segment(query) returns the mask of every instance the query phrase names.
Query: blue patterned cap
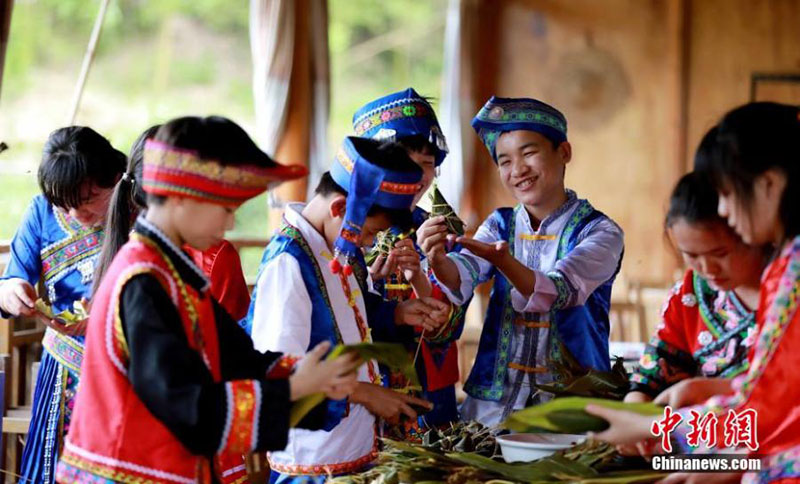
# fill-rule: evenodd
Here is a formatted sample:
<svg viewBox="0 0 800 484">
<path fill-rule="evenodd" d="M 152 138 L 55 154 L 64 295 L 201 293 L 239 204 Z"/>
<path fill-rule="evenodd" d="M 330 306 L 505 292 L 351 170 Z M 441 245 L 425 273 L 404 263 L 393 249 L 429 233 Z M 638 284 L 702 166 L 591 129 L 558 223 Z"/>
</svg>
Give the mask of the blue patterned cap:
<svg viewBox="0 0 800 484">
<path fill-rule="evenodd" d="M 424 136 L 435 148 L 436 167 L 440 165 L 449 151 L 434 111 L 430 103 L 412 88 L 382 97 L 367 104 L 357 110 L 353 117 L 353 128 L 356 136 L 381 140 L 396 141 L 403 138 L 413 136 Z"/>
<path fill-rule="evenodd" d="M 567 141 L 567 122 L 565 116 L 555 108 L 543 102 L 529 98 L 500 98 L 492 96 L 473 119 L 471 125 L 486 146 L 494 161 L 497 162 L 496 149 L 496 143 L 500 134 L 510 131 L 523 130 L 533 131 L 541 134 L 557 145 Z"/>
<path fill-rule="evenodd" d="M 334 243 L 334 249 L 337 254 L 343 254 L 348 260 L 353 258 L 360 252 L 363 225 L 371 206 L 376 205 L 389 209 L 410 210 L 415 196 L 421 188 L 422 170 L 400 172 L 375 165 L 365 154 L 374 151 L 374 141 L 356 137 L 347 137 L 338 151 L 330 170 L 334 182 L 347 192 L 346 211 L 339 235 Z"/>
</svg>

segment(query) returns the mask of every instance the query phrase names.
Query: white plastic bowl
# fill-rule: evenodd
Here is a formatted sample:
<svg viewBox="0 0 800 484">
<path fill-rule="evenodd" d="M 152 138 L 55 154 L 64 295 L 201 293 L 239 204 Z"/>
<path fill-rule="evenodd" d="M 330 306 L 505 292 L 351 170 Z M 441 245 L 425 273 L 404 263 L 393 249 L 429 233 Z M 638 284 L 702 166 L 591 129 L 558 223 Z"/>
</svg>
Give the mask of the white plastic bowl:
<svg viewBox="0 0 800 484">
<path fill-rule="evenodd" d="M 569 448 L 584 441 L 586 437 L 584 435 L 564 434 L 530 433 L 517 433 L 497 436 L 496 439 L 500 446 L 503 457 L 506 462 L 528 462 L 546 457 L 560 450 Z"/>
</svg>

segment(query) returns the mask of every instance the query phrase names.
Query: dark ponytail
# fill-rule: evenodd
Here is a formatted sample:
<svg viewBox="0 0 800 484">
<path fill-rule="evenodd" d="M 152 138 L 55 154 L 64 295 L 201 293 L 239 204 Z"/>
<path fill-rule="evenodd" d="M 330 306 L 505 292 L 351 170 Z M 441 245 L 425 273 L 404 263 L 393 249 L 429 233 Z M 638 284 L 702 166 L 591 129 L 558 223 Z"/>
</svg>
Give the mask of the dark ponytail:
<svg viewBox="0 0 800 484">
<path fill-rule="evenodd" d="M 140 211 L 146 209 L 146 198 L 144 190 L 142 189 L 143 153 L 145 141 L 155 135 L 160 125 L 156 125 L 149 128 L 139 136 L 132 146 L 128 160 L 127 169 L 115 187 L 109 204 L 104 235 L 104 240 L 95 273 L 92 294 L 97 290 L 114 257 L 120 249 L 128 240 L 134 220 Z"/>
</svg>

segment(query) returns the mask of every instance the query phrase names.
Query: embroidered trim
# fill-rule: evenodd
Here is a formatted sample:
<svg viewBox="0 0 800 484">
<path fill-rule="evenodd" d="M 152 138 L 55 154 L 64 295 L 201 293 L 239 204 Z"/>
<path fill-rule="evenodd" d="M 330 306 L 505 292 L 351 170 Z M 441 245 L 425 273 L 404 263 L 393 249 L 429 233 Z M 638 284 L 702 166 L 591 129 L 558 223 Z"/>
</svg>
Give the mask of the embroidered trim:
<svg viewBox="0 0 800 484">
<path fill-rule="evenodd" d="M 137 464 L 99 455 L 79 447 L 66 440 L 64 453 L 61 458 L 61 462 L 87 472 L 116 481 L 134 484 L 159 482 L 150 480 L 150 478 L 184 484 L 195 484 L 194 476 L 182 476 L 172 473 L 147 467 Z M 133 472 L 137 474 L 130 474 L 126 471 Z"/>
<path fill-rule="evenodd" d="M 141 214 L 136 221 L 141 224 L 153 233 L 155 236 L 184 262 L 190 270 L 196 274 L 204 283 L 201 292 L 207 292 L 210 286 L 210 281 L 204 272 L 178 247 L 157 227 L 151 223 Z M 159 247 L 158 251 L 164 258 L 172 269 L 172 263 Z"/>
<path fill-rule="evenodd" d="M 80 232 L 87 229 L 84 227 L 66 211 L 54 206 L 48 202 L 49 205 L 54 215 L 59 226 L 65 234 L 66 233 L 70 237 L 74 236 Z M 46 250 L 55 244 L 52 244 L 44 249 Z"/>
<path fill-rule="evenodd" d="M 191 336 L 196 349 L 203 357 L 204 361 L 214 375 L 218 371 L 213 368 L 205 352 L 205 346 L 201 329 L 198 321 L 199 317 L 194 302 L 187 289 L 186 284 L 181 277 L 168 255 L 159 247 L 157 243 L 143 234 L 133 232 L 131 239 L 138 240 L 157 252 L 168 267 L 171 273 L 171 277 L 177 285 L 182 300 L 184 305 L 175 305 L 180 309 L 182 306 L 186 311 L 191 327 Z M 193 270 L 199 270 L 192 264 Z M 182 258 L 187 256 L 181 252 Z M 160 232 L 154 232 L 158 235 Z"/>
<path fill-rule="evenodd" d="M 273 168 L 267 168 L 252 166 L 235 166 L 225 165 L 216 160 L 201 159 L 196 151 L 176 148 L 157 141 L 148 140 L 145 146 L 144 153 L 143 187 L 146 192 L 164 195 L 187 194 L 203 199 L 222 202 L 231 205 L 238 205 L 248 199 L 265 191 L 270 183 L 277 179 L 295 178 L 306 173 L 305 168 L 297 166 L 280 166 Z"/>
<path fill-rule="evenodd" d="M 357 459 L 351 461 L 333 464 L 299 465 L 301 464 L 282 464 L 274 461 L 268 456 L 270 467 L 273 470 L 280 473 L 294 476 L 305 475 L 309 476 L 318 475 L 333 475 L 350 473 L 358 471 L 376 459 L 378 454 L 376 442 L 372 450 L 367 454 Z"/>
<path fill-rule="evenodd" d="M 283 355 L 272 363 L 266 371 L 266 379 L 286 379 L 293 371 L 300 358 L 300 357 L 293 355 Z"/>
<path fill-rule="evenodd" d="M 258 429 L 258 415 L 261 404 L 261 388 L 257 381 L 251 380 L 238 380 L 225 384 L 227 399 L 227 412 L 225 428 L 223 432 L 218 453 L 244 454 L 255 449 L 257 445 Z"/>
<path fill-rule="evenodd" d="M 746 473 L 742 481 L 744 483 L 767 483 L 783 479 L 800 478 L 800 446 L 795 446 L 777 454 L 768 456 L 762 459 L 762 470 L 757 473 Z"/>
<path fill-rule="evenodd" d="M 337 343 L 342 344 L 343 340 L 336 321 L 335 313 L 332 306 L 327 290 L 327 286 L 324 277 L 317 261 L 315 255 L 310 246 L 298 229 L 290 224 L 284 216 L 282 227 L 279 229 L 279 233 L 295 241 L 312 263 L 316 278 L 320 288 L 320 292 L 330 313 L 333 323 L 333 327 L 335 334 Z"/>
<path fill-rule="evenodd" d="M 66 462 L 66 460 L 61 460 L 57 465 L 56 482 L 70 483 L 75 484 L 115 484 L 116 481 L 90 473 Z M 148 481 L 140 481 L 144 483 Z"/>
<path fill-rule="evenodd" d="M 365 113 L 354 122 L 355 132 L 357 136 L 361 136 L 367 131 L 382 125 L 388 122 L 403 118 L 414 117 L 424 117 L 430 114 L 433 118 L 433 113 L 430 106 L 418 99 L 410 98 L 403 98 L 381 106 Z"/>
<path fill-rule="evenodd" d="M 578 207 L 574 210 L 561 235 L 557 258 L 559 260 L 563 259 L 567 254 L 569 249 L 568 245 L 573 233 L 583 219 L 594 211 L 594 209 L 588 201 L 580 199 Z"/>
<path fill-rule="evenodd" d="M 764 372 L 776 350 L 785 331 L 798 307 L 798 293 L 800 293 L 800 237 L 796 237 L 789 249 L 789 255 L 790 259 L 787 265 L 787 269 L 782 276 L 779 284 L 777 293 L 771 307 L 767 309 L 764 325 L 759 335 L 758 341 L 752 361 L 751 369 L 742 385 L 740 395 L 749 395 L 753 387 Z"/>
<path fill-rule="evenodd" d="M 554 112 L 550 112 L 546 111 L 554 108 L 538 103 L 533 103 L 529 101 L 517 101 L 515 102 L 504 102 L 502 104 L 495 104 L 487 103 L 479 112 L 476 116 L 477 120 L 495 125 L 502 125 L 508 123 L 526 123 L 545 124 L 565 134 L 566 134 L 567 128 L 565 120 Z"/>
<path fill-rule="evenodd" d="M 54 359 L 70 370 L 79 375 L 84 353 L 84 345 L 76 339 L 58 332 L 50 328 L 47 328 L 42 343 L 43 346 Z"/>
<path fill-rule="evenodd" d="M 418 183 L 403 183 L 384 181 L 380 184 L 379 190 L 388 193 L 402 195 L 411 195 L 416 194 L 419 190 L 421 185 Z M 349 157 L 344 148 L 344 145 L 337 151 L 336 158 L 340 164 L 348 173 L 352 173 L 355 162 Z"/>
<path fill-rule="evenodd" d="M 553 282 L 557 292 L 557 296 L 553 303 L 552 302 L 551 310 L 559 310 L 568 307 L 574 299 L 575 295 L 575 292 L 568 280 L 560 271 L 552 271 L 547 274 L 548 278 Z"/>
<path fill-rule="evenodd" d="M 48 282 L 62 273 L 75 266 L 81 261 L 90 258 L 99 254 L 102 246 L 103 236 L 102 229 L 97 229 L 90 232 L 81 232 L 48 247 L 41 251 L 40 256 L 44 281 Z"/>
<path fill-rule="evenodd" d="M 123 375 L 127 376 L 127 368 L 129 353 L 127 343 L 122 326 L 122 321 L 120 313 L 120 300 L 122 291 L 126 283 L 135 276 L 143 274 L 151 274 L 161 281 L 163 286 L 169 290 L 170 296 L 174 304 L 178 306 L 178 289 L 176 283 L 162 267 L 149 263 L 141 263 L 127 267 L 119 276 L 113 291 L 106 317 L 105 337 L 106 341 L 106 351 L 113 364 Z"/>
<path fill-rule="evenodd" d="M 246 466 L 242 464 L 223 471 L 219 474 L 220 479 L 223 484 L 243 484 L 249 482 Z M 224 464 L 220 463 L 218 459 L 219 468 L 223 468 Z M 243 455 L 240 460 L 244 461 Z"/>
</svg>

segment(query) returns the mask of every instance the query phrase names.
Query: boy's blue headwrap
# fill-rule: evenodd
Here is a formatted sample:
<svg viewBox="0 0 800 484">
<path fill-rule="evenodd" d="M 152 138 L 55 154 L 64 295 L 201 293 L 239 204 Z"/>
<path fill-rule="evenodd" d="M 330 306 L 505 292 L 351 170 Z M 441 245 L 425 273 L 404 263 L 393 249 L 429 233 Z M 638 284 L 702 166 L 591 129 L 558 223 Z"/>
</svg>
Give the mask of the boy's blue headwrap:
<svg viewBox="0 0 800 484">
<path fill-rule="evenodd" d="M 559 111 L 546 103 L 530 98 L 500 98 L 492 96 L 473 119 L 471 125 L 486 146 L 494 161 L 497 162 L 496 143 L 500 134 L 508 131 L 525 130 L 537 132 L 543 135 L 557 145 L 567 141 L 567 122 L 565 116 Z"/>
<path fill-rule="evenodd" d="M 437 167 L 441 164 L 448 152 L 447 144 L 433 109 L 428 101 L 417 93 L 413 88 L 409 88 L 404 91 L 397 92 L 380 98 L 369 103 L 357 110 L 353 117 L 353 129 L 357 136 L 381 140 L 396 141 L 403 138 L 413 136 L 421 136 L 428 140 L 436 150 L 435 157 Z"/>
<path fill-rule="evenodd" d="M 355 137 L 347 137 L 338 151 L 330 170 L 331 176 L 335 183 L 347 192 L 346 211 L 341 230 L 334 244 L 334 259 L 331 263 L 331 269 L 336 273 L 341 266 L 337 259 L 339 254 L 344 255 L 348 261 L 356 256 L 361 249 L 362 228 L 370 209 L 374 204 L 389 209 L 410 210 L 415 196 L 421 188 L 420 183 L 422 176 L 421 171 L 407 172 L 396 171 L 378 166 L 364 156 L 363 151 L 359 151 L 359 145 L 370 141 Z"/>
</svg>

